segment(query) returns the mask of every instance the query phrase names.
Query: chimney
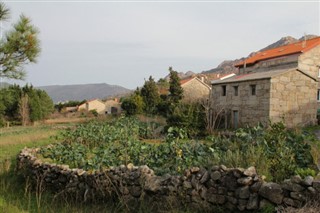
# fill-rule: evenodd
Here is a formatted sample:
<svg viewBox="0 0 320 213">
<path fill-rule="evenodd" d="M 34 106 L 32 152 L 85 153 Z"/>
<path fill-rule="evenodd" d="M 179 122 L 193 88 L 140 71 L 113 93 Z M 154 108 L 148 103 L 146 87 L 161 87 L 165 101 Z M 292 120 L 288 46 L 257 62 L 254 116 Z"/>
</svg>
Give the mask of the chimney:
<svg viewBox="0 0 320 213">
<path fill-rule="evenodd" d="M 302 48 L 305 48 L 306 46 L 306 34 L 304 34 L 304 38 L 302 44 Z"/>
</svg>

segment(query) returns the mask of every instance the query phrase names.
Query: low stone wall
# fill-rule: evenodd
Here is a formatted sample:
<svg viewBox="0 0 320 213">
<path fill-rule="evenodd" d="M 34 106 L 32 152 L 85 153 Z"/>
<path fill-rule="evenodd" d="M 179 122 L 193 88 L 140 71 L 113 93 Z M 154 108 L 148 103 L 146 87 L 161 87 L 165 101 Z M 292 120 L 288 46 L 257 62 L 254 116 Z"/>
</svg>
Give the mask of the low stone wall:
<svg viewBox="0 0 320 213">
<path fill-rule="evenodd" d="M 134 166 L 130 164 L 126 166 L 113 167 L 103 171 L 96 171 L 92 172 L 79 169 L 71 169 L 66 165 L 60 165 L 45 163 L 35 157 L 38 149 L 32 149 L 24 148 L 17 157 L 17 171 L 29 179 L 37 186 L 43 187 L 57 194 L 69 197 L 80 202 L 103 202 L 109 199 L 117 198 L 129 204 L 132 208 L 140 202 L 146 202 L 151 206 L 160 205 L 166 202 L 170 202 L 170 205 L 189 205 L 195 208 L 212 208 L 213 206 L 220 205 L 230 210 L 256 210 L 262 208 L 268 204 L 283 206 L 287 206 L 300 207 L 306 200 L 320 196 L 320 181 L 314 181 L 311 175 L 302 180 L 299 175 L 287 180 L 280 184 L 269 182 L 265 182 L 262 177 L 257 174 L 254 166 L 247 169 L 237 168 L 227 168 L 223 165 L 219 166 L 214 166 L 209 169 L 194 167 L 186 170 L 183 176 L 163 175 L 165 176 L 156 176 L 152 170 L 146 166 Z"/>
</svg>

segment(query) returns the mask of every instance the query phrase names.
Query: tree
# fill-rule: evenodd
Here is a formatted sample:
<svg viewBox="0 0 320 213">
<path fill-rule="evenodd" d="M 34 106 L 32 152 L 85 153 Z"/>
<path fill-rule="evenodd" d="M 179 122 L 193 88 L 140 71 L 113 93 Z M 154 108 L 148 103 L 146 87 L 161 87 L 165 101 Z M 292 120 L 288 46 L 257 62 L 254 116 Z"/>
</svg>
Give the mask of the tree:
<svg viewBox="0 0 320 213">
<path fill-rule="evenodd" d="M 44 90 L 35 89 L 31 86 L 27 85 L 21 88 L 19 85 L 14 85 L 0 90 L 0 125 L 4 123 L 4 121 L 21 121 L 22 124 L 25 125 L 30 121 L 34 122 L 35 121 L 42 120 L 46 118 L 53 112 L 54 108 L 53 103 L 51 99 Z"/>
<path fill-rule="evenodd" d="M 3 39 L 0 40 L 0 78 L 19 79 L 19 80 L 24 79 L 25 75 L 24 66 L 29 63 L 34 63 L 40 52 L 40 43 L 38 39 L 38 31 L 31 23 L 30 19 L 23 15 L 21 15 L 19 20 L 13 27 L 13 29 L 9 30 L 5 35 Z M 0 21 L 6 21 L 9 19 L 10 11 L 5 5 L 4 3 L 0 3 Z"/>
<path fill-rule="evenodd" d="M 178 73 L 171 68 L 173 67 L 169 67 L 170 76 L 169 87 L 169 101 L 173 104 L 178 104 L 183 97 L 183 90 L 180 84 L 180 78 L 178 77 Z"/>
<path fill-rule="evenodd" d="M 128 97 L 123 100 L 121 106 L 121 107 L 124 111 L 125 109 L 126 115 L 133 115 L 138 114 L 143 112 L 144 104 L 143 98 L 141 97 L 139 89 L 137 87 L 137 90 L 132 94 Z"/>
<path fill-rule="evenodd" d="M 26 126 L 29 122 L 29 112 L 30 114 L 29 105 L 29 98 L 27 94 L 23 94 L 21 97 L 19 104 L 19 111 L 21 119 L 22 126 Z"/>
<path fill-rule="evenodd" d="M 149 114 L 156 114 L 157 112 L 157 106 L 160 100 L 160 98 L 157 85 L 152 76 L 150 76 L 148 81 L 145 81 L 144 85 L 141 89 L 141 97 L 142 97 L 145 104 L 144 107 L 145 112 Z"/>
</svg>

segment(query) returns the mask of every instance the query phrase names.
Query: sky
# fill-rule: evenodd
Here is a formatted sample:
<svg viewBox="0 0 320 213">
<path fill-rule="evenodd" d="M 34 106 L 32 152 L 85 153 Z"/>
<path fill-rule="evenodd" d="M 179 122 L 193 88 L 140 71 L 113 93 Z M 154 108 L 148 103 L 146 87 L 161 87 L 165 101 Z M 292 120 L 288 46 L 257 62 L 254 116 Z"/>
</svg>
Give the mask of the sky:
<svg viewBox="0 0 320 213">
<path fill-rule="evenodd" d="M 157 80 L 167 75 L 169 66 L 180 72 L 192 71 L 197 73 L 217 67 L 223 60 L 231 60 L 244 57 L 254 51 L 261 49 L 285 36 L 301 37 L 305 34 L 313 34 L 320 35 L 320 5 L 319 1 L 235 1 L 146 1 L 35 1 L 4 1 L 11 11 L 11 21 L 2 24 L 2 32 L 9 30 L 22 13 L 31 19 L 40 32 L 41 52 L 36 64 L 26 65 L 27 78 L 19 84 L 29 83 L 36 86 L 81 84 L 92 83 L 105 83 L 113 85 L 118 85 L 131 89 L 143 85 L 144 80 L 152 76 Z"/>
</svg>

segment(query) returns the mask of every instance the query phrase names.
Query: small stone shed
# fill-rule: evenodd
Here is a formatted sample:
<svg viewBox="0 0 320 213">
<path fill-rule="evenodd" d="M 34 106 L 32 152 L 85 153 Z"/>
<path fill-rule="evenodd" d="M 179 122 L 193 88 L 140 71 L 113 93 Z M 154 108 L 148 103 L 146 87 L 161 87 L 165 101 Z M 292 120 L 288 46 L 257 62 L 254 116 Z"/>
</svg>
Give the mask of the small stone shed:
<svg viewBox="0 0 320 213">
<path fill-rule="evenodd" d="M 105 104 L 101 101 L 97 99 L 93 99 L 95 100 L 91 100 L 84 103 L 80 105 L 79 104 L 78 111 L 83 111 L 81 110 L 88 111 L 95 110 L 100 114 L 105 114 L 105 108 L 106 108 Z"/>
<path fill-rule="evenodd" d="M 221 112 L 220 116 L 223 116 L 223 126 L 226 128 L 237 128 L 246 125 L 254 126 L 259 123 L 266 124 L 270 121 L 275 122 L 283 121 L 289 127 L 310 125 L 316 123 L 317 105 L 317 101 L 315 97 L 317 96 L 317 79 L 298 69 L 284 69 L 280 70 L 275 70 L 271 72 L 259 72 L 240 75 L 223 80 L 212 81 L 212 92 L 210 100 L 214 110 Z"/>
<path fill-rule="evenodd" d="M 114 99 L 110 100 L 107 100 L 105 103 L 105 113 L 108 114 L 113 114 L 111 115 L 120 114 L 122 112 L 121 103 L 117 100 L 119 99 Z"/>
<path fill-rule="evenodd" d="M 194 77 L 190 78 L 184 79 L 180 81 L 180 84 L 184 92 L 183 91 L 184 98 L 183 96 L 183 101 L 188 102 L 196 102 L 203 99 L 208 99 L 211 89 L 211 87 L 207 84 L 204 81 L 204 79 L 200 79 L 197 77 Z"/>
</svg>

